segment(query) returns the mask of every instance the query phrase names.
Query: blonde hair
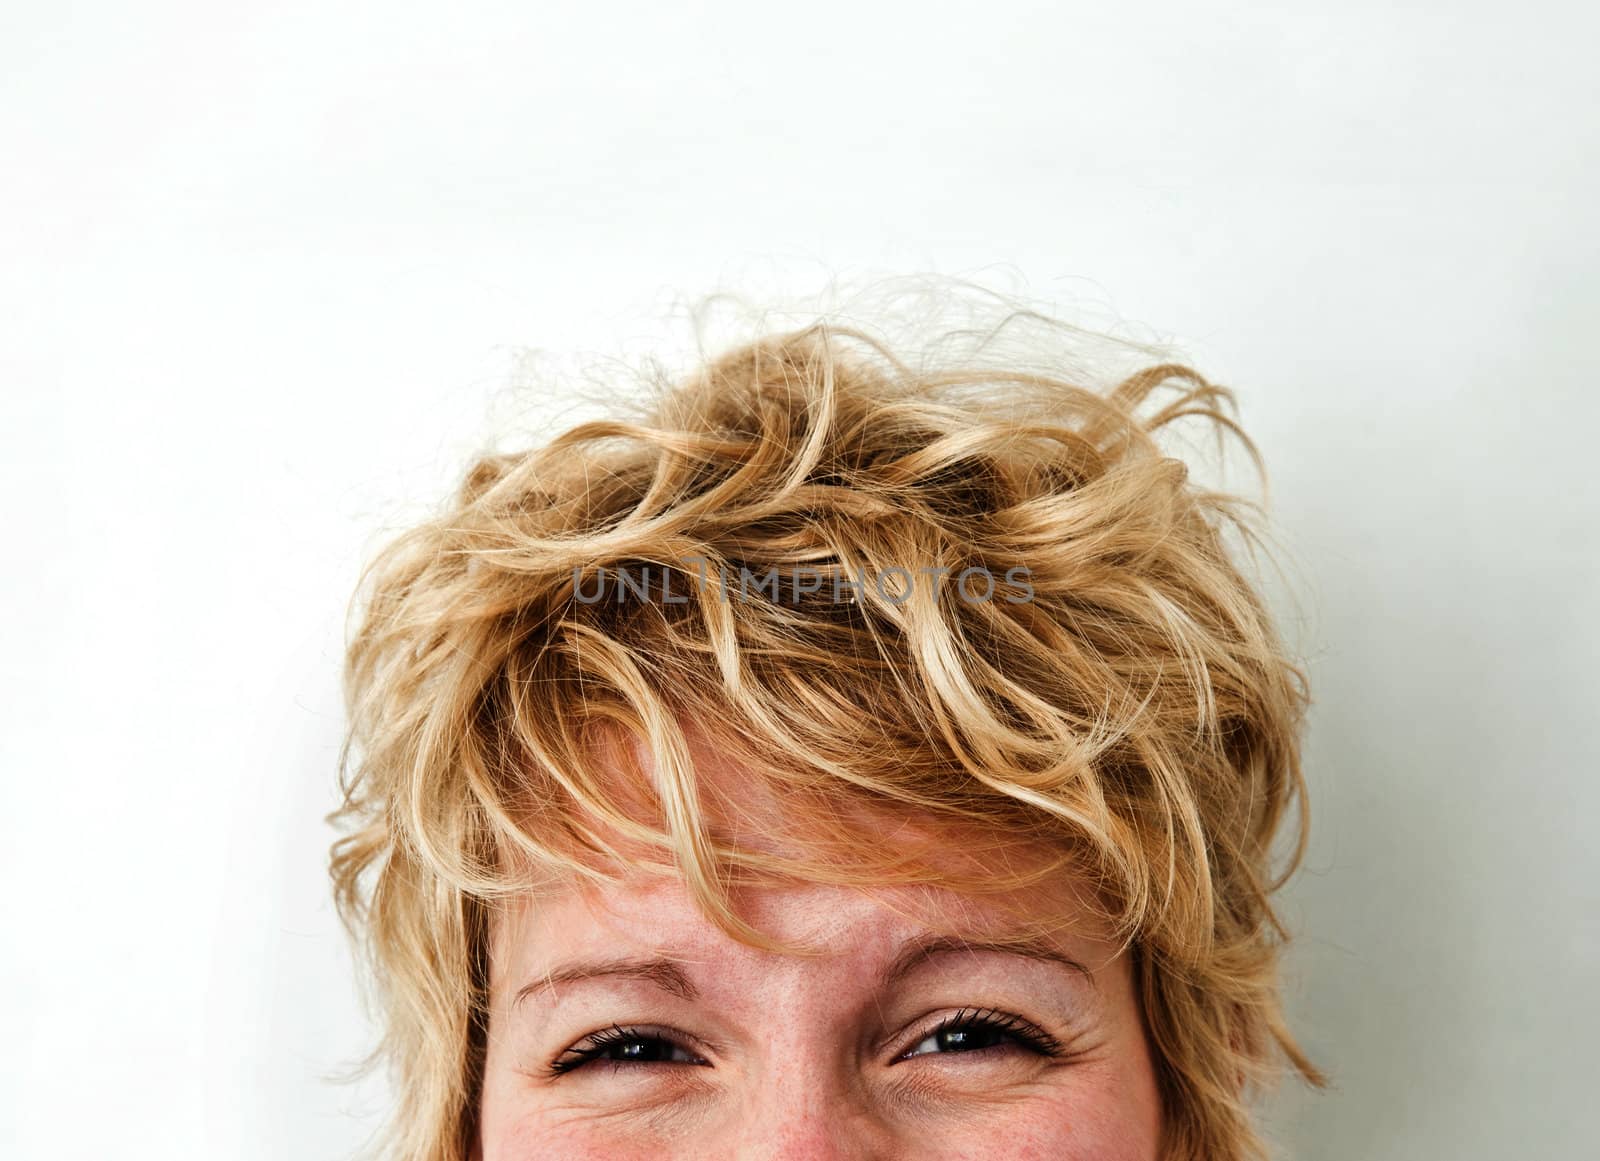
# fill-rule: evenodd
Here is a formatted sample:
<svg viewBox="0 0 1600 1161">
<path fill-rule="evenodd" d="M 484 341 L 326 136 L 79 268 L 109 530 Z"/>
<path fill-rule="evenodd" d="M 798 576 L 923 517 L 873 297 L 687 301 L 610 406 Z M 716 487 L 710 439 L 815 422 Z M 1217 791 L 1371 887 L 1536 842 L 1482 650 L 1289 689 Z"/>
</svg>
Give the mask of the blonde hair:
<svg viewBox="0 0 1600 1161">
<path fill-rule="evenodd" d="M 1285 934 L 1269 898 L 1302 856 L 1305 816 L 1300 751 L 1307 685 L 1225 542 L 1229 527 L 1253 536 L 1240 498 L 1198 487 L 1154 433 L 1185 415 L 1235 433 L 1233 395 L 1179 364 L 1153 365 L 1101 392 L 1023 362 L 911 363 L 864 331 L 822 323 L 749 341 L 661 389 L 636 416 L 583 423 L 532 451 L 482 456 L 447 512 L 397 537 L 370 566 L 345 672 L 350 720 L 331 869 L 341 913 L 363 942 L 379 989 L 397 1098 L 390 1152 L 409 1161 L 463 1161 L 471 1147 L 484 1041 L 489 920 L 498 900 L 558 879 L 605 878 L 626 856 L 681 875 L 711 917 L 740 939 L 763 941 L 728 902 L 740 876 L 787 875 L 835 883 L 934 882 L 976 892 L 1028 885 L 1041 871 L 1004 855 L 1019 843 L 1057 853 L 1046 873 L 1089 875 L 1131 952 L 1163 1097 L 1166 1158 L 1217 1161 L 1265 1155 L 1246 1104 L 1247 1081 L 1270 1081 L 1281 1055 L 1312 1084 L 1322 1081 L 1284 1026 L 1276 973 Z M 682 723 L 699 722 L 759 785 L 777 790 L 802 856 L 736 843 L 714 821 L 739 808 L 697 781 Z M 984 872 L 964 878 L 894 844 L 866 841 L 854 822 L 862 808 L 962 827 L 983 837 Z M 656 775 L 624 787 L 600 760 L 593 741 L 606 728 L 633 734 L 656 760 Z M 1298 806 L 1297 840 L 1274 867 L 1273 841 L 1286 812 Z M 796 568 L 821 572 L 821 588 L 782 587 Z M 619 584 L 628 572 L 653 578 L 644 599 Z"/>
</svg>

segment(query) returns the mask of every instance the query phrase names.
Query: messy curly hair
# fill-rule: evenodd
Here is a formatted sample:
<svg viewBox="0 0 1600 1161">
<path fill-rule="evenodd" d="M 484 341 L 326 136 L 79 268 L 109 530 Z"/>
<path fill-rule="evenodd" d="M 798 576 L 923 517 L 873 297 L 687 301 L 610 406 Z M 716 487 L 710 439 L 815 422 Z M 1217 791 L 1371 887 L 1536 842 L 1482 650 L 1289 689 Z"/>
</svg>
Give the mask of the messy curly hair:
<svg viewBox="0 0 1600 1161">
<path fill-rule="evenodd" d="M 486 1028 L 487 944 L 494 907 L 515 892 L 616 873 L 623 840 L 684 880 L 708 915 L 738 939 L 763 941 L 730 904 L 730 884 L 761 875 L 855 884 L 934 882 L 964 890 L 1001 891 L 1040 871 L 1004 854 L 1016 842 L 1055 852 L 1048 873 L 1088 875 L 1130 954 L 1163 1099 L 1163 1155 L 1173 1161 L 1227 1161 L 1266 1155 L 1246 1102 L 1287 1063 L 1314 1085 L 1322 1080 L 1284 1025 L 1276 967 L 1286 935 L 1270 899 L 1302 855 L 1306 822 L 1300 751 L 1308 689 L 1228 540 L 1257 545 L 1247 500 L 1198 486 L 1155 436 L 1187 416 L 1256 450 L 1234 423 L 1234 396 L 1178 363 L 1154 365 L 1095 390 L 1058 364 L 980 357 L 983 342 L 952 363 L 948 343 L 899 352 L 868 331 L 825 321 L 751 339 L 679 376 L 661 378 L 632 414 L 583 423 L 531 450 L 482 455 L 446 511 L 397 537 L 369 566 L 345 662 L 349 724 L 331 869 L 340 911 L 369 958 L 397 1097 L 386 1154 L 412 1161 L 463 1161 L 471 1150 Z M 802 857 L 743 846 L 713 825 L 721 809 L 688 760 L 684 722 L 701 723 L 783 804 Z M 977 829 L 995 856 L 971 879 L 850 831 L 862 808 Z M 600 729 L 627 730 L 655 756 L 657 780 L 628 789 L 606 775 L 592 742 Z M 759 582 L 800 568 L 823 578 L 817 587 Z M 623 600 L 608 593 L 628 572 L 656 579 Z M 848 583 L 899 571 L 944 583 Z M 713 577 L 759 578 L 732 601 Z"/>
</svg>

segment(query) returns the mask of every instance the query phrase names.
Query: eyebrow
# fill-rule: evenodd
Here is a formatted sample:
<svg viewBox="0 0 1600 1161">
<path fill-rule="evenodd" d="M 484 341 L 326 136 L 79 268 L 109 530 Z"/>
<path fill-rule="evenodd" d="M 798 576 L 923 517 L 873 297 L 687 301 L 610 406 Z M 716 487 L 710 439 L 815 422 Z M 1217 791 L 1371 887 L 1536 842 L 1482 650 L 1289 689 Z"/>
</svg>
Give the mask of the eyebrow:
<svg viewBox="0 0 1600 1161">
<path fill-rule="evenodd" d="M 555 967 L 518 990 L 512 1001 L 513 1008 L 538 991 L 566 984 L 621 979 L 647 982 L 682 999 L 695 1000 L 700 993 L 679 962 L 665 957 L 571 962 Z M 982 941 L 949 936 L 940 936 L 909 941 L 880 975 L 879 987 L 888 988 L 928 961 L 954 954 L 995 953 L 1056 964 L 1069 969 L 1095 984 L 1093 973 L 1086 965 L 1040 940 Z"/>
<path fill-rule="evenodd" d="M 678 962 L 664 957 L 573 962 L 555 967 L 519 989 L 512 1001 L 513 1007 L 540 989 L 552 989 L 560 984 L 581 983 L 614 979 L 636 980 L 646 982 L 683 999 L 693 1000 L 698 996 L 698 990 Z"/>
<path fill-rule="evenodd" d="M 973 940 L 950 936 L 940 936 L 909 941 L 880 975 L 880 987 L 887 988 L 901 981 L 904 977 L 928 961 L 955 954 L 995 953 L 1050 963 L 1065 967 L 1083 976 L 1092 986 L 1096 984 L 1093 972 L 1084 964 L 1042 940 L 1013 940 L 995 941 Z"/>
</svg>

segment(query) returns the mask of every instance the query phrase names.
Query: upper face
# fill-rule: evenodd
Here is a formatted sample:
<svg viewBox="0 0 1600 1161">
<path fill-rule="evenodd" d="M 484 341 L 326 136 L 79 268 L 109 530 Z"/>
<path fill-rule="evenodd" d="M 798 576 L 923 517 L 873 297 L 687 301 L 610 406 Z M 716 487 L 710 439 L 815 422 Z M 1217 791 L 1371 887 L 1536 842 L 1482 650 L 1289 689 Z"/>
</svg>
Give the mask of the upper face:
<svg viewBox="0 0 1600 1161">
<path fill-rule="evenodd" d="M 1019 950 L 994 946 L 1006 923 L 999 908 L 946 892 L 870 891 L 821 886 L 746 887 L 737 897 L 741 915 L 772 937 L 821 951 L 818 955 L 762 951 L 733 940 L 704 916 L 678 880 L 637 877 L 614 886 L 522 903 L 495 925 L 491 953 L 491 1018 L 479 1112 L 480 1161 L 682 1159 L 695 1161 L 957 1159 L 1156 1161 L 1161 1107 L 1127 957 L 1096 935 L 1092 922 Z"/>
</svg>

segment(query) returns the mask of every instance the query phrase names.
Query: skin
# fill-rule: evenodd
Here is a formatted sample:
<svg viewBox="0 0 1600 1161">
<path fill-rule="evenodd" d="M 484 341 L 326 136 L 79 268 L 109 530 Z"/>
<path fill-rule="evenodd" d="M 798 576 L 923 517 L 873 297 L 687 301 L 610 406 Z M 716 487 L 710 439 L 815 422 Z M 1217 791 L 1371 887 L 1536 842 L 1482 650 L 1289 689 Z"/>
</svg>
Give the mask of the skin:
<svg viewBox="0 0 1600 1161">
<path fill-rule="evenodd" d="M 1127 957 L 1101 936 L 1088 912 L 1058 898 L 1070 920 L 1059 933 L 1022 949 L 990 946 L 1009 929 L 1005 907 L 938 889 L 852 889 L 808 884 L 744 887 L 734 897 L 742 917 L 780 941 L 805 944 L 812 954 L 765 951 L 732 939 L 699 910 L 679 880 L 634 874 L 611 886 L 524 900 L 501 915 L 491 938 L 491 1013 L 478 1119 L 477 1161 L 680 1159 L 702 1161 L 869 1161 L 1009 1158 L 1023 1161 L 1158 1161 L 1161 1123 L 1159 1093 Z M 624 1033 L 589 1059 L 596 1036 L 620 1027 Z M 973 1011 L 992 1012 L 1007 1028 L 972 1022 Z"/>
</svg>

